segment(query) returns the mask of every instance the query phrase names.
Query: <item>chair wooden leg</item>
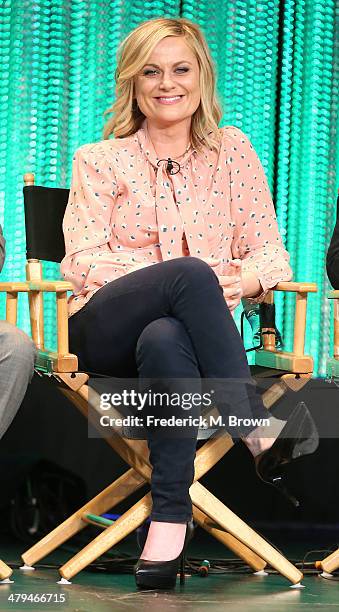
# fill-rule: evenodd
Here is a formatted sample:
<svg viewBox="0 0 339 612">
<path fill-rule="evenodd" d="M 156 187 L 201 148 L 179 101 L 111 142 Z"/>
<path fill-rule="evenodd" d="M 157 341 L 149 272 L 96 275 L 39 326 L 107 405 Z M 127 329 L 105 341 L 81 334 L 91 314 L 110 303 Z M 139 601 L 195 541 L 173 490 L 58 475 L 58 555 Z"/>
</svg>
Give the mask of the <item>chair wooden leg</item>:
<svg viewBox="0 0 339 612">
<path fill-rule="evenodd" d="M 294 584 L 299 583 L 304 575 L 278 551 L 244 522 L 203 486 L 198 482 L 194 482 L 190 488 L 190 494 L 193 504 L 203 511 L 213 520 L 225 530 L 238 539 Z"/>
<path fill-rule="evenodd" d="M 231 534 L 220 528 L 219 524 L 216 523 L 197 507 L 193 505 L 193 517 L 196 522 L 211 535 L 232 551 L 255 571 L 261 571 L 266 567 L 267 563 L 260 557 Z"/>
<path fill-rule="evenodd" d="M 58 547 L 71 537 L 87 526 L 81 519 L 82 515 L 86 512 L 94 514 L 102 514 L 117 504 L 139 488 L 151 478 L 151 469 L 142 455 L 145 447 L 138 445 L 138 441 L 132 440 L 126 440 L 113 435 L 109 442 L 116 452 L 128 463 L 133 467 L 72 515 L 28 550 L 23 553 L 22 560 L 28 565 L 33 565 Z M 197 475 L 203 475 L 227 450 L 227 443 L 216 439 L 208 442 L 197 452 L 196 465 Z"/>
<path fill-rule="evenodd" d="M 90 513 L 99 515 L 107 511 L 119 503 L 139 488 L 145 483 L 145 479 L 134 470 L 130 469 L 76 512 L 43 538 L 27 551 L 23 553 L 22 559 L 26 565 L 33 565 L 77 533 L 88 525 L 82 520 L 83 513 Z"/>
<path fill-rule="evenodd" d="M 80 517 L 86 512 L 100 514 L 113 507 L 146 482 L 150 481 L 151 473 L 150 467 L 145 461 L 141 463 L 140 457 L 144 452 L 144 446 L 138 446 L 135 441 L 122 439 L 114 435 L 109 441 L 115 451 L 138 471 L 130 470 L 118 479 L 97 496 L 85 505 L 22 555 L 23 562 L 29 565 L 33 565 L 86 526 Z M 210 440 L 197 451 L 195 462 L 195 478 L 201 478 L 226 453 L 233 444 L 231 438 L 227 434 Z M 265 562 L 254 555 L 251 550 L 229 534 L 215 530 L 215 536 L 238 555 L 256 571 L 264 566 Z M 209 525 L 205 514 L 205 519 L 202 523 L 203 528 L 209 531 Z M 134 447 L 140 452 L 135 452 Z"/>
<path fill-rule="evenodd" d="M 145 521 L 151 512 L 152 506 L 151 494 L 148 493 L 128 510 L 109 527 L 98 535 L 95 539 L 61 567 L 59 571 L 62 577 L 69 580 L 87 566 L 136 529 Z"/>
<path fill-rule="evenodd" d="M 143 485 L 147 480 L 132 469 L 131 469 L 94 498 L 88 502 L 80 509 L 22 555 L 23 562 L 28 565 L 33 565 L 46 556 L 71 537 L 83 529 L 87 525 L 80 519 L 84 513 L 100 514 L 113 507 Z M 235 538 L 221 530 L 214 527 L 209 519 L 201 510 L 195 509 L 199 514 L 199 524 L 246 562 L 256 571 L 263 569 L 266 563 Z M 228 449 L 233 443 L 227 435 L 224 440 L 218 439 L 211 440 L 198 450 L 195 464 L 196 476 L 200 477 L 211 468 Z M 148 466 L 144 466 L 147 472 Z"/>
<path fill-rule="evenodd" d="M 151 470 L 148 460 L 145 442 L 124 439 L 117 435 L 113 435 L 111 438 L 106 440 L 112 447 L 131 467 L 135 469 L 141 479 L 137 488 L 145 481 L 150 481 Z M 84 526 L 83 520 L 79 528 L 79 512 L 83 513 L 85 509 L 94 513 L 100 514 L 117 503 L 115 496 L 115 500 L 110 499 L 107 507 L 100 506 L 101 510 L 95 509 L 91 505 L 90 509 L 87 504 L 79 511 L 50 534 L 23 555 L 24 563 L 31 564 L 40 559 L 48 553 L 47 548 L 50 536 L 53 541 L 51 551 L 73 534 L 65 535 L 64 533 L 67 529 L 67 521 L 73 522 L 74 534 Z M 195 479 L 197 480 L 210 470 L 233 445 L 231 437 L 226 434 L 209 440 L 203 447 L 199 449 L 196 455 L 195 466 Z M 257 570 L 263 568 L 264 559 L 263 555 L 255 557 L 248 551 L 253 549 L 255 553 L 261 554 L 261 549 L 254 550 L 253 546 L 249 546 L 247 541 L 243 542 L 242 538 L 240 538 L 235 530 L 234 533 L 207 511 L 209 517 L 221 526 L 222 530 L 214 528 L 216 537 L 222 541 L 232 549 L 252 567 Z M 138 522 L 140 517 L 137 512 L 138 519 L 132 519 L 132 526 L 129 530 L 130 524 L 121 528 L 120 525 L 124 525 L 123 519 L 128 515 L 126 513 L 108 529 L 98 537 L 104 552 L 113 545 L 110 541 L 119 541 L 124 537 L 123 532 L 126 535 L 141 524 L 149 514 L 145 514 L 145 509 L 142 513 L 143 518 Z M 66 564 L 63 569 L 67 567 L 66 573 L 61 573 L 62 576 L 66 578 L 74 575 L 89 563 L 86 559 L 95 560 L 102 552 L 96 553 L 96 547 L 94 543 L 97 542 L 97 537 L 93 542 Z M 85 390 L 84 397 L 77 396 L 77 402 L 74 402 L 74 396 L 71 401 L 78 404 L 78 408 L 86 415 L 87 393 Z M 213 533 L 213 527 L 203 518 L 202 526 Z M 222 507 L 248 529 L 247 525 L 239 519 L 217 500 Z M 281 559 L 285 561 L 291 568 L 296 569 L 281 555 Z M 108 548 L 104 549 L 106 542 L 105 537 L 108 532 Z M 34 550 L 35 561 L 28 555 Z M 73 560 L 81 558 L 81 562 L 73 564 Z M 201 507 L 198 509 L 203 513 L 205 509 Z M 126 498 L 126 488 L 125 493 L 120 499 Z M 35 556 L 39 548 L 38 557 Z M 115 528 L 119 534 L 115 534 Z M 81 555 L 85 551 L 84 556 Z M 208 491 L 205 492 L 210 495 Z M 253 532 L 256 537 L 258 536 Z M 92 545 L 94 546 L 93 552 Z"/>
<path fill-rule="evenodd" d="M 69 580 L 76 574 L 136 528 L 147 518 L 151 511 L 151 498 L 148 494 L 100 535 L 72 558 L 60 569 L 60 573 L 63 578 Z M 195 462 L 195 479 L 203 476 L 227 451 L 233 443 L 229 436 L 225 435 L 211 439 L 197 451 Z M 265 566 L 265 562 L 245 545 L 237 540 L 235 536 L 219 529 L 214 529 L 221 541 L 228 546 L 257 571 Z M 198 510 L 203 528 L 213 528 L 208 521 L 208 517 L 204 517 L 202 509 Z M 151 474 L 149 466 L 145 464 L 142 466 L 143 472 L 149 482 Z M 136 470 L 141 466 L 136 462 Z M 145 502 L 149 511 L 145 511 Z M 132 449 L 130 447 L 130 462 Z M 127 524 L 125 520 L 127 516 Z"/>
<path fill-rule="evenodd" d="M 9 578 L 12 575 L 13 571 L 13 570 L 2 561 L 0 559 L 0 580 L 4 580 Z"/>
<path fill-rule="evenodd" d="M 323 560 L 319 564 L 322 570 L 331 573 L 337 569 L 338 569 L 339 565 L 339 549 L 337 549 Z"/>
<path fill-rule="evenodd" d="M 146 496 L 107 529 L 67 562 L 60 570 L 60 575 L 68 580 L 139 526 L 151 514 L 151 505 L 147 506 L 149 512 L 145 512 L 145 499 L 149 504 L 150 497 Z M 209 440 L 197 452 L 195 462 L 195 478 L 200 478 L 224 455 L 233 443 L 230 437 L 226 435 Z M 236 541 L 235 537 L 216 529 L 215 531 L 221 541 L 228 546 L 255 570 L 263 569 L 265 562 L 252 552 L 246 545 Z M 128 459 L 130 464 L 134 464 L 140 470 L 141 464 L 136 452 L 133 460 L 133 441 L 120 439 L 122 446 L 116 446 L 115 450 L 125 459 L 124 441 L 128 446 L 129 455 Z M 151 473 L 149 466 L 145 462 L 142 466 L 142 472 L 146 479 L 150 481 Z M 201 510 L 197 510 L 202 520 L 204 528 L 208 530 L 208 519 Z"/>
</svg>

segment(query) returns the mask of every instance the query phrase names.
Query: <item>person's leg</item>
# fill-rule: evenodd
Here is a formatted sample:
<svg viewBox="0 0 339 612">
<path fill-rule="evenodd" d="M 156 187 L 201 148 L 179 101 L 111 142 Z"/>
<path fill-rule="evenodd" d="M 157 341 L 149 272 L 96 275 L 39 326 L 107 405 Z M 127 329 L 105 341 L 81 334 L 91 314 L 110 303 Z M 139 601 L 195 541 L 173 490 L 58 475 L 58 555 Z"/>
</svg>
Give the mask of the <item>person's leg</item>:
<svg viewBox="0 0 339 612">
<path fill-rule="evenodd" d="M 191 408 L 186 412 L 176 405 L 168 405 L 158 405 L 148 408 L 145 414 L 177 419 L 189 416 L 193 425 L 154 427 L 148 428 L 148 443 L 150 451 L 150 461 L 153 467 L 151 483 L 152 505 L 151 523 L 146 542 L 141 555 L 142 559 L 166 561 L 177 557 L 181 551 L 187 523 L 192 517 L 192 506 L 188 490 L 194 479 L 194 462 L 200 412 L 200 406 L 192 404 Z M 201 389 L 199 368 L 191 341 L 182 323 L 172 317 L 164 317 L 154 321 L 145 327 L 138 340 L 136 351 L 136 361 L 140 378 L 144 381 L 152 380 L 150 387 L 154 393 L 160 392 L 162 397 L 173 398 L 177 392 L 183 398 L 195 392 L 197 398 Z"/>
<path fill-rule="evenodd" d="M 81 363 L 89 370 L 118 376 L 135 371 L 134 352 L 138 337 L 149 323 L 161 317 L 172 316 L 178 319 L 184 326 L 194 348 L 202 378 L 219 379 L 219 397 L 221 404 L 226 396 L 225 410 L 230 409 L 234 415 L 244 418 L 250 417 L 267 418 L 267 413 L 252 381 L 242 340 L 223 296 L 223 292 L 211 267 L 200 259 L 193 257 L 183 257 L 156 264 L 128 274 L 102 287 L 82 310 L 70 318 L 70 337 L 71 347 L 81 358 Z M 234 429 L 231 433 L 235 436 L 247 436 L 256 426 L 251 425 Z"/>
<path fill-rule="evenodd" d="M 148 325 L 161 318 L 172 317 L 179 320 L 192 344 L 197 366 L 201 376 L 209 378 L 223 378 L 227 377 L 250 380 L 250 374 L 242 341 L 223 296 L 223 292 L 213 271 L 206 263 L 196 258 L 188 257 L 155 264 L 122 277 L 102 287 L 80 311 L 71 317 L 69 325 L 70 331 L 70 349 L 80 357 L 80 368 L 117 377 L 133 377 L 138 375 L 135 352 L 139 337 Z M 161 476 L 157 466 L 164 448 L 158 439 L 153 438 L 153 469 L 161 484 Z M 163 520 L 162 536 L 158 533 L 157 541 L 159 547 L 156 552 L 153 546 L 153 559 L 161 558 L 161 547 L 169 541 Z M 258 411 L 267 416 L 261 400 L 253 391 L 252 399 Z M 183 376 L 180 366 L 174 375 Z M 240 401 L 235 410 L 243 410 Z M 178 479 L 178 471 L 173 467 L 173 472 Z M 151 377 L 155 377 L 155 370 L 150 370 Z M 152 525 L 158 524 L 162 521 L 152 521 Z M 182 522 L 178 529 L 182 529 Z"/>
<path fill-rule="evenodd" d="M 5 321 L 0 321 L 0 438 L 2 437 L 10 425 L 22 401 L 28 385 L 31 379 L 33 374 L 36 351 L 34 344 L 30 338 L 21 330 L 13 325 Z"/>
</svg>

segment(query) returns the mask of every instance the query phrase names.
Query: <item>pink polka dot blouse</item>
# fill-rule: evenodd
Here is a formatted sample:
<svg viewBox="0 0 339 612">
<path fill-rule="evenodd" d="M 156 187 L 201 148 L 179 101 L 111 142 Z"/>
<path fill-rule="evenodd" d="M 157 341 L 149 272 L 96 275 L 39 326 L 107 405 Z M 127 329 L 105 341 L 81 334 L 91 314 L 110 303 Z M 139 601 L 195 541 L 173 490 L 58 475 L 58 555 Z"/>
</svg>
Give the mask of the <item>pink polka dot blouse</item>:
<svg viewBox="0 0 339 612">
<path fill-rule="evenodd" d="M 230 260 L 236 258 L 242 259 L 242 271 L 254 271 L 263 289 L 262 293 L 251 301 L 262 301 L 267 291 L 281 281 L 293 278 L 288 254 L 283 245 L 279 232 L 269 187 L 260 161 L 250 141 L 241 130 L 233 126 L 220 127 L 222 137 L 219 153 L 207 147 L 203 153 L 191 148 L 180 159 L 180 171 L 171 175 L 166 171 L 167 160 L 160 161 L 149 137 L 146 118 L 140 129 L 129 137 L 107 140 L 83 145 L 76 150 L 73 159 L 71 188 L 63 223 L 66 253 L 61 263 L 61 271 L 65 279 L 73 284 L 74 290 L 69 300 L 69 315 L 74 314 L 105 284 L 142 267 L 180 256 L 193 256 L 217 262 L 213 269 L 218 276 L 228 274 Z M 174 165 L 173 172 L 179 167 Z"/>
</svg>

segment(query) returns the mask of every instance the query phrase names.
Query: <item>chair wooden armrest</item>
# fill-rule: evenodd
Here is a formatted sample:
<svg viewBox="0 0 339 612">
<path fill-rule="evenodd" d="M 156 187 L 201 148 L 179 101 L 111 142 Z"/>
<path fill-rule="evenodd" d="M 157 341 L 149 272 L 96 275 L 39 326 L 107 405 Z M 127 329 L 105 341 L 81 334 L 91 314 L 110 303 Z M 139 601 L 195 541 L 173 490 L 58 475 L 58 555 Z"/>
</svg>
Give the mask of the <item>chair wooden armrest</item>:
<svg viewBox="0 0 339 612">
<path fill-rule="evenodd" d="M 317 292 L 317 287 L 316 283 L 299 282 L 289 281 L 282 281 L 276 285 L 273 289 L 275 291 L 281 291 L 301 293 L 306 293 Z"/>
<path fill-rule="evenodd" d="M 0 292 L 6 292 L 6 320 L 16 326 L 17 320 L 18 294 L 24 292 L 28 294 L 31 326 L 31 330 L 32 338 L 38 350 L 35 365 L 36 368 L 48 372 L 58 372 L 62 373 L 71 372 L 76 372 L 78 369 L 78 361 L 77 356 L 69 353 L 68 328 L 67 292 L 73 289 L 71 283 L 64 281 L 57 281 L 29 280 L 25 282 L 4 282 L 0 283 Z M 57 352 L 45 348 L 44 343 L 44 318 L 42 294 L 46 292 L 53 292 L 56 294 L 57 312 Z"/>
<path fill-rule="evenodd" d="M 27 292 L 29 291 L 29 287 L 28 282 L 0 282 L 0 293 L 6 292 L 6 320 L 16 326 L 17 318 L 18 293 Z"/>
<path fill-rule="evenodd" d="M 33 280 L 35 281 L 29 281 L 29 287 L 30 291 L 56 292 L 57 293 L 67 291 L 73 291 L 73 287 L 72 284 L 66 281 L 42 281 L 44 280 L 39 281 Z"/>
<path fill-rule="evenodd" d="M 0 282 L 0 292 L 26 292 L 29 290 L 29 286 L 28 282 Z"/>
<path fill-rule="evenodd" d="M 264 301 L 269 304 L 274 304 L 273 291 L 295 292 L 296 296 L 295 316 L 294 321 L 294 331 L 293 352 L 288 352 L 277 350 L 275 346 L 275 329 L 268 327 L 262 329 L 263 335 L 263 342 L 264 348 L 256 350 L 255 364 L 274 369 L 278 369 L 301 375 L 310 375 L 313 371 L 313 357 L 304 354 L 304 350 L 306 327 L 306 317 L 308 293 L 313 293 L 317 292 L 317 284 L 306 282 L 302 283 L 290 281 L 284 281 L 277 284 L 267 295 Z"/>
</svg>

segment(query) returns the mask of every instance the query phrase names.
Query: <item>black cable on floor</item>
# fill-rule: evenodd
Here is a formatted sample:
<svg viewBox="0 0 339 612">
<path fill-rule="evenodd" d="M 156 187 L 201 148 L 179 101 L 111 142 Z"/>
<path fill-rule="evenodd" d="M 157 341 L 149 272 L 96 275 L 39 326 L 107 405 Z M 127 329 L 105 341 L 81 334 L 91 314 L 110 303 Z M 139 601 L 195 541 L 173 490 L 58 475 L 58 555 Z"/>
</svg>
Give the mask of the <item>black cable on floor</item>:
<svg viewBox="0 0 339 612">
<path fill-rule="evenodd" d="M 235 574 L 244 575 L 253 575 L 254 571 L 246 564 L 242 560 L 235 558 L 223 559 L 225 558 L 208 558 L 190 557 L 186 559 L 186 572 L 198 576 Z M 120 554 L 108 559 L 104 558 L 93 563 L 86 567 L 86 571 L 97 573 L 120 574 L 132 574 L 134 566 L 138 559 L 138 557 L 122 554 Z M 315 576 L 319 575 L 319 570 L 315 568 L 314 562 L 310 562 L 306 563 L 304 559 L 302 561 L 290 560 L 293 565 L 302 571 L 304 575 L 311 576 Z M 40 563 L 34 566 L 36 570 L 45 569 L 58 570 L 61 564 L 48 564 Z M 270 567 L 265 567 L 264 571 L 269 574 L 278 575 L 278 571 Z M 339 574 L 334 573 L 332 577 L 321 576 L 331 580 L 339 581 Z M 13 568 L 18 569 L 21 565 L 17 563 L 9 563 Z M 206 561 L 208 564 L 208 571 L 201 572 L 202 567 L 206 568 Z M 325 551 L 309 551 L 325 553 Z"/>
</svg>

